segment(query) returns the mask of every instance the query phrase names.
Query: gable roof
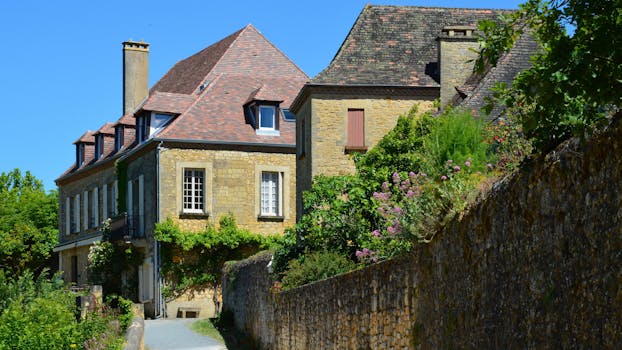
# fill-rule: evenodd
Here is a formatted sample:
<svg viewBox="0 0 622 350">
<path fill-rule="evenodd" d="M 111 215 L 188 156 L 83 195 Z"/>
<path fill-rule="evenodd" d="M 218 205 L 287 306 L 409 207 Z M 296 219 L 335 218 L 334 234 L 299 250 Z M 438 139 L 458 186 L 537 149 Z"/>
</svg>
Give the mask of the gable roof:
<svg viewBox="0 0 622 350">
<path fill-rule="evenodd" d="M 382 6 L 368 5 L 362 11 L 329 66 L 312 79 L 312 84 L 357 85 L 379 85 L 425 87 L 438 87 L 438 46 L 436 40 L 445 26 L 477 26 L 478 21 L 485 19 L 497 19 L 500 14 L 510 12 L 509 10 L 450 8 L 406 6 Z"/>
<path fill-rule="evenodd" d="M 243 28 L 191 56 L 176 63 L 150 90 L 150 94 L 156 91 L 183 94 L 191 94 L 203 81 L 203 80 L 221 58 L 224 53 L 245 28 Z"/>
<path fill-rule="evenodd" d="M 452 104 L 459 107 L 470 110 L 476 115 L 487 103 L 487 98 L 492 97 L 493 93 L 491 90 L 497 82 L 505 83 L 509 88 L 515 77 L 522 71 L 531 67 L 531 56 L 539 50 L 539 46 L 530 33 L 526 33 L 519 37 L 515 42 L 512 48 L 499 59 L 496 66 L 487 68 L 485 72 L 480 74 L 476 73 L 469 77 L 463 86 L 457 89 L 459 93 L 453 99 Z M 498 116 L 503 112 L 501 106 L 495 105 L 486 119 L 493 119 Z"/>
</svg>

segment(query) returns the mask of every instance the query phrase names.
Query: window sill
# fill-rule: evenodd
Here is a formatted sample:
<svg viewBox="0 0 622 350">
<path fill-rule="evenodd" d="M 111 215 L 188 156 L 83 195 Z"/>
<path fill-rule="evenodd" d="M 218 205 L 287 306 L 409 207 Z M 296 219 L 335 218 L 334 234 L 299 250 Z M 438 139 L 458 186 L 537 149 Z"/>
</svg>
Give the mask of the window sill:
<svg viewBox="0 0 622 350">
<path fill-rule="evenodd" d="M 185 212 L 180 212 L 179 214 L 179 218 L 182 219 L 205 219 L 209 217 L 209 213 L 203 213 Z"/>
<path fill-rule="evenodd" d="M 260 215 L 259 217 L 258 215 L 258 221 L 267 221 L 276 222 L 280 222 L 284 221 L 285 218 L 282 216 L 264 216 Z"/>
<path fill-rule="evenodd" d="M 280 132 L 279 130 L 261 129 L 256 129 L 256 135 L 265 136 L 280 136 Z"/>
<path fill-rule="evenodd" d="M 367 146 L 345 146 L 344 148 L 344 152 L 345 154 L 358 153 L 364 153 L 368 150 Z"/>
</svg>

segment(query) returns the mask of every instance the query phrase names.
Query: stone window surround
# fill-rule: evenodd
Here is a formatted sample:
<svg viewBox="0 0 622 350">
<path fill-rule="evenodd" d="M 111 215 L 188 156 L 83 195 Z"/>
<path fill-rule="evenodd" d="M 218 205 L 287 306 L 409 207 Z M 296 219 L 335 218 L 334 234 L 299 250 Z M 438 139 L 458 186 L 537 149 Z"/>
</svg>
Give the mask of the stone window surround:
<svg viewBox="0 0 622 350">
<path fill-rule="evenodd" d="M 257 217 L 259 221 L 281 221 L 289 219 L 290 199 L 290 166 L 277 166 L 273 165 L 255 164 L 255 195 L 254 197 L 256 202 L 255 206 L 255 217 Z M 261 216 L 261 182 L 262 172 L 279 172 L 282 176 L 282 193 L 279 194 L 282 205 L 281 207 L 282 211 L 281 216 Z"/>
<path fill-rule="evenodd" d="M 175 197 L 176 201 L 176 211 L 179 215 L 180 218 L 204 218 L 209 216 L 213 209 L 212 206 L 212 188 L 213 166 L 212 162 L 194 161 L 176 161 L 175 184 L 176 193 Z M 204 212 L 202 213 L 183 212 L 183 189 L 184 169 L 193 169 L 204 170 Z"/>
</svg>

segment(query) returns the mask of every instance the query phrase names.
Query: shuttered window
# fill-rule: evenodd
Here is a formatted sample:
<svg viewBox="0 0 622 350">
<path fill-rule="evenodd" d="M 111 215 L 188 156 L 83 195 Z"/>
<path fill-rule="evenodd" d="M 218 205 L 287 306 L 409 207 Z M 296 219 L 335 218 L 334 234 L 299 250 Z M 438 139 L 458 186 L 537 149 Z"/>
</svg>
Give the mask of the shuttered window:
<svg viewBox="0 0 622 350">
<path fill-rule="evenodd" d="M 348 109 L 347 142 L 347 149 L 362 150 L 366 149 L 365 144 L 364 119 L 364 109 Z"/>
</svg>

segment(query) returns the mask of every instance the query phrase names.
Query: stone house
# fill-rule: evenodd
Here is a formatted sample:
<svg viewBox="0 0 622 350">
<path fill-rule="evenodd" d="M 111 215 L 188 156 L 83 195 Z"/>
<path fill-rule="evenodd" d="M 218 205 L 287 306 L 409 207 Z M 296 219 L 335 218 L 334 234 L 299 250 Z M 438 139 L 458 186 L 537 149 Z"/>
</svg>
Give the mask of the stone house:
<svg viewBox="0 0 622 350">
<path fill-rule="evenodd" d="M 106 124 L 95 132 L 87 132 L 76 141 L 76 163 L 56 180 L 59 190 L 60 241 L 56 248 L 66 281 L 82 284 L 87 282 L 86 265 L 89 246 L 102 238 L 102 222 L 111 217 L 111 234 L 120 236 L 141 250 L 145 257 L 143 264 L 137 267 L 137 300 L 144 304 L 146 316 L 162 316 L 165 307 L 160 290 L 158 244 L 153 238 L 154 224 L 171 217 L 185 230 L 202 230 L 208 222 L 215 225 L 224 214 L 233 213 L 240 227 L 261 233 L 278 233 L 295 222 L 295 118 L 288 109 L 294 97 L 308 78 L 300 69 L 253 26 L 249 25 L 176 64 L 149 90 L 147 81 L 149 44 L 126 41 L 123 45 L 124 59 L 124 115 L 114 123 Z"/>
<path fill-rule="evenodd" d="M 302 192 L 310 189 L 313 177 L 317 175 L 340 175 L 353 173 L 355 169 L 351 156 L 352 152 L 364 152 L 372 147 L 396 124 L 398 116 L 405 113 L 416 103 L 420 112 L 438 108 L 433 101 L 440 100 L 440 106 L 463 104 L 469 109 L 482 105 L 489 87 L 500 77 L 510 82 L 519 70 L 529 64 L 529 53 L 535 49 L 529 45 L 513 55 L 506 55 L 502 64 L 508 67 L 478 75 L 471 74 L 478 45 L 476 33 L 478 21 L 486 19 L 496 19 L 508 10 L 446 8 L 406 6 L 383 6 L 367 5 L 362 11 L 330 64 L 302 88 L 292 104 L 291 110 L 297 116 L 296 133 L 297 139 L 296 192 L 297 214 L 299 218 L 302 213 Z"/>
</svg>

